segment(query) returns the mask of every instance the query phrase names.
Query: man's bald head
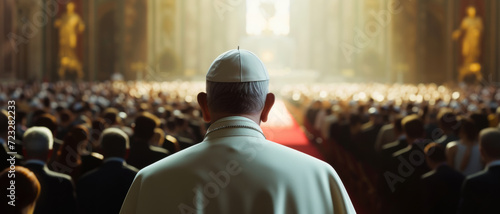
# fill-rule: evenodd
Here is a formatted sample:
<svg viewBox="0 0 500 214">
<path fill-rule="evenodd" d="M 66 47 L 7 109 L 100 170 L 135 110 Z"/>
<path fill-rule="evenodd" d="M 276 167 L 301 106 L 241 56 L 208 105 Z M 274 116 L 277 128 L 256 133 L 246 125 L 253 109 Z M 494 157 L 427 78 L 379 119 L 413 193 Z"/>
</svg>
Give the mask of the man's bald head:
<svg viewBox="0 0 500 214">
<path fill-rule="evenodd" d="M 500 130 L 496 128 L 486 128 L 486 129 L 481 130 L 479 139 L 482 153 L 483 157 L 487 162 L 500 159 Z"/>
</svg>

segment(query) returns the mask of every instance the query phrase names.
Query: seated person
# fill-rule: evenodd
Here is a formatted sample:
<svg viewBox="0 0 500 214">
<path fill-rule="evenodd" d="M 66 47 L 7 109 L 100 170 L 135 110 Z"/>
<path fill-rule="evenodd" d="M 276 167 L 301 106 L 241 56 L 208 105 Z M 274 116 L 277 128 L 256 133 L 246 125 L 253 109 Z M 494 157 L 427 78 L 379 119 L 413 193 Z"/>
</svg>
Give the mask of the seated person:
<svg viewBox="0 0 500 214">
<path fill-rule="evenodd" d="M 431 143 L 425 147 L 426 163 L 432 170 L 422 176 L 422 181 L 424 204 L 424 213 L 456 213 L 458 205 L 460 189 L 463 181 L 465 178 L 461 173 L 455 170 L 446 163 L 445 149 L 442 145 L 435 143 Z"/>
<path fill-rule="evenodd" d="M 459 213 L 499 213 L 500 211 L 500 162 L 500 131 L 495 128 L 486 128 L 480 132 L 480 136 L 479 139 L 481 156 L 485 163 L 487 164 L 485 170 L 482 171 L 467 177 L 463 185 L 461 197 L 461 203 Z"/>
<path fill-rule="evenodd" d="M 77 184 L 77 195 L 79 207 L 83 213 L 119 213 L 122 203 L 133 180 L 138 170 L 135 168 L 126 164 L 125 158 L 129 144 L 128 136 L 121 130 L 117 128 L 109 128 L 104 130 L 101 137 L 100 142 L 103 154 L 105 158 L 102 165 L 98 168 L 89 172 L 81 177 Z"/>
<path fill-rule="evenodd" d="M 128 157 L 127 162 L 138 169 L 141 169 L 151 164 L 168 156 L 169 152 L 162 148 L 150 145 L 150 140 L 154 135 L 154 131 L 159 125 L 159 121 L 157 117 L 150 113 L 144 112 L 135 119 L 134 128 L 134 134 L 131 139 L 130 152 Z"/>
<path fill-rule="evenodd" d="M 52 171 L 48 169 L 46 162 L 50 156 L 53 142 L 52 137 L 52 133 L 47 127 L 30 127 L 25 133 L 23 139 L 23 145 L 25 152 L 26 161 L 23 165 L 30 170 L 33 171 L 40 183 L 41 188 L 40 197 L 35 207 L 34 213 L 76 213 L 76 202 L 73 184 L 71 177 L 68 175 Z"/>
</svg>

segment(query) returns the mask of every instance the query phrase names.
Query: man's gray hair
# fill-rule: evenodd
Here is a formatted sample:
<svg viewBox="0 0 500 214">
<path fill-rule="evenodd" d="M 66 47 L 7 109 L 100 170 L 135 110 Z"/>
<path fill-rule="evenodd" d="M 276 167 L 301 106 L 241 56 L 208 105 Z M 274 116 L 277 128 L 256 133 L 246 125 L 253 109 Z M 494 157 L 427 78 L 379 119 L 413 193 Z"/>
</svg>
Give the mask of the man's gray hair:
<svg viewBox="0 0 500 214">
<path fill-rule="evenodd" d="M 53 142 L 53 138 L 52 133 L 48 128 L 44 127 L 39 127 L 35 126 L 28 129 L 27 129 L 23 136 L 23 146 L 26 150 L 28 153 L 37 154 L 39 155 L 47 152 L 52 149 Z"/>
<path fill-rule="evenodd" d="M 268 93 L 269 81 L 246 82 L 237 83 L 215 82 L 207 81 L 206 84 L 207 98 L 208 106 L 212 111 L 220 113 L 241 114 L 255 113 L 261 111 L 264 106 L 267 93 Z"/>
<path fill-rule="evenodd" d="M 485 128 L 487 129 L 483 129 L 480 133 L 479 142 L 480 140 L 480 145 L 485 153 L 491 158 L 498 159 L 500 159 L 500 130 L 497 128 Z"/>
</svg>

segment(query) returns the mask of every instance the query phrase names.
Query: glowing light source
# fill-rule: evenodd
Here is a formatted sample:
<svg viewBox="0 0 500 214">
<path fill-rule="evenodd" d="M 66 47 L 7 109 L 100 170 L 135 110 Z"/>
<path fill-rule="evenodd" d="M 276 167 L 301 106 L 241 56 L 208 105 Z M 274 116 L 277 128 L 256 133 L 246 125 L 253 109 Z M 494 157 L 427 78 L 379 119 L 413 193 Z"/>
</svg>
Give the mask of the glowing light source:
<svg viewBox="0 0 500 214">
<path fill-rule="evenodd" d="M 261 35 L 265 31 L 271 31 L 275 35 L 288 35 L 290 30 L 290 14 L 290 0 L 246 0 L 247 7 L 246 16 L 246 30 L 247 34 L 252 35 Z"/>
<path fill-rule="evenodd" d="M 326 91 L 321 91 L 320 94 L 321 99 L 322 98 L 326 98 L 328 94 Z"/>
<path fill-rule="evenodd" d="M 292 99 L 295 101 L 299 101 L 301 97 L 300 93 L 294 92 L 296 93 L 293 93 Z"/>
</svg>

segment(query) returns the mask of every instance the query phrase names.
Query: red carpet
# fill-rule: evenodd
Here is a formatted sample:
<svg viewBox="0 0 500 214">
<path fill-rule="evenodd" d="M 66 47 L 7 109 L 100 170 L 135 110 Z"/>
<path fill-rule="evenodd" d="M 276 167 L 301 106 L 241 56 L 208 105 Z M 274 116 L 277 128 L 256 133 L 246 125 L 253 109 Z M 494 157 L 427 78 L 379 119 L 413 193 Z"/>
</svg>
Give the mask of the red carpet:
<svg viewBox="0 0 500 214">
<path fill-rule="evenodd" d="M 324 160 L 324 158 L 315 146 L 309 143 L 309 142 L 303 131 L 286 108 L 285 104 L 281 100 L 277 100 L 273 107 L 271 111 L 267 122 L 260 124 L 267 139 L 300 151 L 322 160 Z"/>
</svg>

